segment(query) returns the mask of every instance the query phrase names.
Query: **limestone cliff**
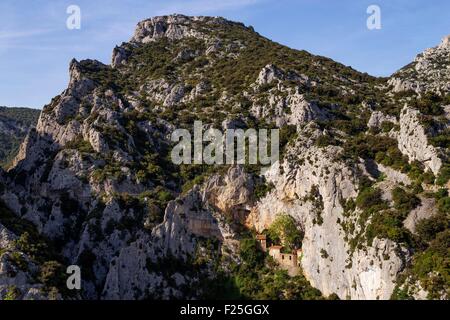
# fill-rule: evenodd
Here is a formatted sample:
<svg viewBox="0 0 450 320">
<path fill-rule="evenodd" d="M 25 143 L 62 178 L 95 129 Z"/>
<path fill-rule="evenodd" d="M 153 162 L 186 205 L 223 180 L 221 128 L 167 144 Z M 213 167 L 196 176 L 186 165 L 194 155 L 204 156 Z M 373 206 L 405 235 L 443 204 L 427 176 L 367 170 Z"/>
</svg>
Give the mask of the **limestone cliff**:
<svg viewBox="0 0 450 320">
<path fill-rule="evenodd" d="M 448 191 L 444 187 L 448 180 L 447 128 L 442 116 L 446 111 L 446 69 L 437 64 L 425 65 L 432 56 L 449 59 L 446 41 L 416 61 L 419 83 L 413 86 L 417 91 L 400 94 L 396 81 L 407 82 L 407 69 L 388 80 L 369 76 L 326 58 L 287 48 L 262 37 L 250 27 L 220 18 L 173 15 L 150 18 L 139 23 L 132 38 L 114 49 L 110 66 L 91 60 L 71 61 L 69 86 L 44 107 L 35 130 L 29 131 L 10 170 L 0 172 L 0 297 L 13 295 L 18 298 L 145 299 L 228 297 L 229 282 L 242 287 L 233 288 L 246 298 L 292 298 L 337 296 L 342 299 L 388 299 L 394 297 L 445 298 L 448 284 L 441 285 L 446 271 L 438 264 L 430 266 L 426 258 L 430 251 L 441 258 L 447 233 Z M 190 130 L 195 120 L 202 120 L 204 128 L 241 129 L 279 128 L 281 159 L 267 170 L 258 165 L 175 165 L 170 158 L 172 131 L 180 128 Z M 283 212 L 292 218 L 302 246 L 301 275 L 284 279 L 284 287 L 275 289 L 267 282 L 279 270 L 276 264 L 254 246 L 255 234 L 266 232 Z M 63 283 L 53 283 L 48 276 L 74 263 L 83 269 L 82 290 L 74 295 L 66 290 Z M 29 235 L 53 247 L 51 256 L 35 256 Z M 432 108 L 416 94 L 433 90 Z M 425 275 L 415 272 L 417 262 L 427 266 Z M 248 275 L 252 286 L 234 279 Z M 426 279 L 431 276 L 438 280 L 430 284 Z M 432 125 L 425 127 L 422 115 Z M 16 228 L 19 221 L 27 227 Z"/>
</svg>

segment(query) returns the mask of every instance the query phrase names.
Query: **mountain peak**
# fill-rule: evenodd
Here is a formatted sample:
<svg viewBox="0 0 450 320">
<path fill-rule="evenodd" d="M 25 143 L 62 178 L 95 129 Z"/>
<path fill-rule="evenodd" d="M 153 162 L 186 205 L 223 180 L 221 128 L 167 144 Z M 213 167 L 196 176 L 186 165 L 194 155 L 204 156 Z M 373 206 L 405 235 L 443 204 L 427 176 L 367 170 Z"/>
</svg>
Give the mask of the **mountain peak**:
<svg viewBox="0 0 450 320">
<path fill-rule="evenodd" d="M 447 36 L 443 38 L 440 46 L 443 47 L 450 47 L 450 35 L 447 35 Z"/>
<path fill-rule="evenodd" d="M 427 49 L 423 52 L 417 55 L 414 61 L 401 69 L 393 75 L 389 82 L 393 87 L 394 92 L 406 91 L 410 90 L 422 94 L 428 92 L 432 92 L 444 95 L 450 93 L 450 86 L 449 82 L 450 78 L 450 74 L 448 70 L 450 51 L 450 34 L 442 39 L 441 43 L 437 46 Z"/>
</svg>

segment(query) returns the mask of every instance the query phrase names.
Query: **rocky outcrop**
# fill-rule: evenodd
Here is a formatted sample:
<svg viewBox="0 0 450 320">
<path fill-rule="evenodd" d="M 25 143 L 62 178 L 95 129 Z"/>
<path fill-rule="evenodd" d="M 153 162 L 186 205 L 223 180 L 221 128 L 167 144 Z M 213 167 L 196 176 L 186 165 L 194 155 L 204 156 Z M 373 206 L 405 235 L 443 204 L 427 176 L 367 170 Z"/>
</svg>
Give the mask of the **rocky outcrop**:
<svg viewBox="0 0 450 320">
<path fill-rule="evenodd" d="M 328 118 L 327 112 L 319 107 L 317 103 L 307 101 L 304 94 L 297 88 L 287 88 L 279 87 L 276 89 L 272 89 L 268 92 L 272 93 L 267 100 L 260 100 L 255 97 L 251 111 L 254 116 L 258 118 L 270 119 L 275 122 L 277 126 L 290 125 L 299 125 L 307 123 L 314 120 L 324 120 Z"/>
<path fill-rule="evenodd" d="M 167 259 L 181 259 L 185 261 L 199 254 L 203 250 L 198 238 L 215 239 L 221 242 L 220 249 L 223 255 L 232 255 L 234 259 L 238 259 L 236 254 L 238 249 L 238 236 L 225 221 L 228 213 L 222 210 L 230 210 L 228 202 L 224 208 L 222 200 L 227 198 L 237 202 L 234 206 L 240 206 L 240 201 L 246 202 L 249 190 L 242 177 L 235 174 L 242 173 L 242 168 L 231 168 L 224 177 L 217 175 L 212 177 L 207 181 L 202 189 L 196 186 L 184 196 L 181 196 L 168 204 L 165 212 L 164 221 L 153 229 L 150 235 L 146 233 L 140 233 L 136 241 L 121 250 L 117 258 L 112 259 L 103 292 L 103 297 L 107 299 L 140 299 L 153 292 L 158 292 L 158 287 L 161 293 L 157 298 L 185 297 L 179 289 L 185 286 L 198 281 L 202 281 L 177 272 L 170 275 L 170 279 L 165 278 L 157 268 L 158 262 Z M 244 194 L 238 200 L 228 193 L 231 189 Z M 176 283 L 169 286 L 168 281 Z M 136 297 L 136 292 L 142 293 Z M 235 178 L 242 181 L 236 182 Z"/>
<path fill-rule="evenodd" d="M 122 65 L 125 65 L 130 54 L 129 50 L 125 49 L 124 47 L 120 47 L 116 46 L 113 51 L 111 63 L 112 68 L 116 68 Z"/>
<path fill-rule="evenodd" d="M 194 18 L 192 19 L 188 17 L 180 15 L 173 15 L 171 16 L 156 17 L 148 20 L 145 20 L 139 23 L 131 40 L 131 42 L 144 43 L 150 42 L 165 37 L 171 40 L 180 39 L 184 37 L 199 37 L 204 36 L 193 27 L 191 22 L 195 21 L 200 18 Z"/>
<path fill-rule="evenodd" d="M 246 218 L 254 202 L 254 182 L 252 177 L 244 171 L 242 167 L 231 167 L 225 176 L 215 175 L 206 183 L 203 197 L 218 210 L 234 221 L 245 221 Z"/>
<path fill-rule="evenodd" d="M 419 54 L 411 64 L 398 71 L 389 79 L 388 83 L 391 87 L 393 92 L 412 91 L 421 94 L 428 92 L 433 92 L 444 95 L 450 92 L 450 53 L 449 36 L 444 38 L 439 46 L 425 50 L 423 53 Z"/>
<path fill-rule="evenodd" d="M 424 219 L 428 219 L 434 216 L 437 212 L 436 203 L 434 198 L 421 197 L 421 204 L 416 208 L 410 212 L 406 218 L 403 223 L 406 228 L 414 234 L 416 227 L 417 223 Z"/>
<path fill-rule="evenodd" d="M 256 85 L 266 85 L 271 84 L 275 81 L 279 82 L 282 81 L 291 81 L 306 85 L 311 83 L 309 79 L 306 75 L 299 75 L 292 71 L 287 73 L 280 69 L 276 65 L 270 64 L 264 67 L 260 72 L 256 81 Z"/>
<path fill-rule="evenodd" d="M 420 113 L 416 110 L 409 108 L 406 106 L 401 110 L 400 121 L 400 131 L 398 137 L 398 145 L 399 149 L 403 154 L 407 155 L 410 161 L 414 161 L 416 160 L 422 163 L 427 169 L 432 171 L 436 175 L 437 175 L 442 165 L 442 161 L 440 157 L 437 149 L 428 143 L 428 139 L 424 128 L 420 122 Z"/>
<path fill-rule="evenodd" d="M 371 116 L 367 124 L 368 128 L 381 128 L 381 126 L 384 122 L 388 122 L 392 123 L 397 124 L 397 119 L 393 116 L 386 115 L 379 111 L 374 111 L 371 115 Z"/>
<path fill-rule="evenodd" d="M 318 107 L 317 103 L 308 101 L 302 93 L 305 87 L 316 86 L 315 82 L 310 80 L 307 76 L 298 74 L 292 71 L 285 71 L 270 63 L 261 70 L 256 80 L 251 87 L 251 91 L 246 93 L 247 96 L 253 103 L 251 110 L 252 114 L 258 118 L 270 119 L 275 122 L 277 126 L 290 125 L 297 125 L 304 124 L 313 120 L 323 120 L 328 118 L 326 111 Z M 261 99 L 261 95 L 268 91 L 269 95 L 266 99 Z M 286 80 L 295 86 L 293 87 L 285 84 Z"/>
<path fill-rule="evenodd" d="M 183 86 L 181 85 L 175 85 L 170 91 L 170 92 L 166 97 L 163 103 L 163 105 L 167 107 L 169 106 L 173 106 L 179 102 L 181 101 L 185 94 L 185 90 Z"/>
<path fill-rule="evenodd" d="M 208 25 L 212 27 L 216 24 L 234 24 L 242 26 L 242 24 L 229 21 L 219 17 L 204 17 L 200 16 L 192 17 L 176 14 L 175 15 L 154 17 L 150 19 L 139 22 L 131 41 L 133 43 L 146 43 L 158 40 L 164 37 L 170 40 L 177 40 L 188 37 L 207 39 L 207 34 L 202 31 L 200 25 Z"/>
</svg>

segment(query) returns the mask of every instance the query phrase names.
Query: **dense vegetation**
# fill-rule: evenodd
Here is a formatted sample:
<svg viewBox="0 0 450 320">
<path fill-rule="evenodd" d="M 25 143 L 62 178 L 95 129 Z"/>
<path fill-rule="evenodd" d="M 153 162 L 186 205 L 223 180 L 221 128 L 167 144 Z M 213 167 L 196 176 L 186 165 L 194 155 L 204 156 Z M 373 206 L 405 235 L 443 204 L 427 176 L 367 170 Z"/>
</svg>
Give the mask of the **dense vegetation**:
<svg viewBox="0 0 450 320">
<path fill-rule="evenodd" d="M 39 110 L 24 108 L 16 108 L 0 107 L 0 121 L 6 129 L 4 131 L 0 130 L 0 166 L 7 167 L 17 153 L 20 145 L 27 133 L 28 129 L 36 125 L 41 110 Z"/>
<path fill-rule="evenodd" d="M 40 235 L 33 224 L 24 219 L 19 218 L 6 207 L 3 202 L 0 202 L 0 222 L 19 238 L 13 242 L 15 249 L 11 250 L 0 247 L 0 256 L 7 255 L 10 262 L 21 270 L 30 274 L 33 282 L 43 284 L 43 291 L 48 294 L 49 298 L 56 299 L 60 293 L 64 296 L 69 296 L 73 294 L 67 289 L 65 281 L 65 275 L 64 260 L 57 254 L 52 242 Z M 17 297 L 16 290 L 12 286 L 9 297 L 14 300 Z M 30 263 L 36 264 L 37 268 L 32 267 Z M 21 253 L 25 254 L 29 258 L 25 258 Z"/>
<path fill-rule="evenodd" d="M 4 107 L 0 107 L 0 118 L 6 118 L 11 119 L 15 121 L 20 124 L 27 126 L 32 126 L 36 124 L 41 111 L 36 109 L 24 108 Z"/>
<path fill-rule="evenodd" d="M 208 298 L 227 299 L 247 299 L 270 300 L 288 299 L 295 300 L 312 300 L 322 299 L 321 292 L 312 287 L 306 279 L 301 274 L 294 277 L 290 277 L 285 270 L 279 269 L 276 263 L 272 258 L 261 251 L 257 242 L 252 238 L 243 238 L 240 243 L 240 255 L 243 261 L 240 265 L 233 263 L 230 268 L 231 270 L 231 275 L 227 273 L 219 273 L 219 279 L 214 281 L 209 285 Z"/>
<path fill-rule="evenodd" d="M 438 204 L 438 213 L 427 219 L 420 221 L 416 227 L 418 238 L 420 245 L 413 257 L 411 265 L 400 278 L 398 282 L 404 286 L 398 286 L 394 293 L 393 298 L 401 299 L 410 298 L 408 291 L 410 285 L 414 286 L 414 281 L 418 281 L 423 288 L 428 291 L 428 299 L 438 299 L 443 295 L 449 295 L 450 271 L 450 198 L 447 189 L 441 189 L 433 195 Z"/>
</svg>

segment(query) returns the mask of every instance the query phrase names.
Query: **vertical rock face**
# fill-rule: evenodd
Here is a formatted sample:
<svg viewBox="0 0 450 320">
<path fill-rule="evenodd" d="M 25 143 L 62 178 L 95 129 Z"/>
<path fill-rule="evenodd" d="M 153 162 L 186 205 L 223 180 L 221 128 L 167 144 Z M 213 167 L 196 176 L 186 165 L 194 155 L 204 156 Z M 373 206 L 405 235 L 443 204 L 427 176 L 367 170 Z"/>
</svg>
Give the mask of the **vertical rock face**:
<svg viewBox="0 0 450 320">
<path fill-rule="evenodd" d="M 358 299 L 381 300 L 390 299 L 396 285 L 396 276 L 405 266 L 404 256 L 408 253 L 397 244 L 389 240 L 383 239 L 375 239 L 370 248 L 366 251 L 357 251 L 351 262 L 357 264 L 354 268 L 352 264 L 353 283 L 352 283 L 349 296 Z"/>
<path fill-rule="evenodd" d="M 404 268 L 404 259 L 407 254 L 400 246 L 390 240 L 375 239 L 371 246 L 352 251 L 347 240 L 348 236 L 342 227 L 348 219 L 344 216 L 343 199 L 355 198 L 357 194 L 357 177 L 352 170 L 333 159 L 340 149 L 330 147 L 325 150 L 313 147 L 302 147 L 301 143 L 289 152 L 280 170 L 274 167 L 267 174 L 267 178 L 275 184 L 274 191 L 258 202 L 249 217 L 248 223 L 260 231 L 269 227 L 279 213 L 286 213 L 292 216 L 299 222 L 304 233 L 302 244 L 303 257 L 300 264 L 307 279 L 326 296 L 336 293 L 341 299 L 389 299 L 393 291 L 397 274 Z M 311 160 L 298 165 L 302 158 Z M 309 196 L 316 186 L 317 194 Z"/>
<path fill-rule="evenodd" d="M 250 99 L 254 101 L 252 108 L 252 113 L 256 118 L 270 119 L 274 121 L 277 126 L 305 124 L 314 120 L 326 120 L 328 117 L 326 110 L 319 107 L 315 101 L 308 101 L 302 92 L 304 87 L 316 86 L 316 83 L 312 81 L 305 75 L 299 75 L 294 72 L 286 72 L 275 65 L 271 64 L 264 67 L 260 72 L 250 91 L 246 93 Z M 258 96 L 261 90 L 266 90 L 264 86 L 268 86 L 271 94 L 267 100 L 261 100 Z M 295 83 L 296 87 L 287 86 L 285 82 L 290 82 Z"/>
<path fill-rule="evenodd" d="M 325 58 L 286 48 L 260 36 L 251 28 L 220 18 L 173 15 L 153 18 L 139 22 L 132 40 L 114 49 L 111 66 L 91 60 L 71 61 L 69 86 L 43 109 L 35 130 L 29 132 L 9 172 L 0 171 L 0 197 L 9 213 L 0 212 L 0 296 L 5 295 L 10 285 L 16 285 L 20 298 L 46 298 L 49 284 L 35 277 L 53 266 L 78 265 L 83 269 L 82 293 L 75 298 L 94 299 L 198 298 L 208 294 L 210 281 L 236 276 L 236 266 L 246 263 L 240 252 L 240 241 L 251 237 L 251 231 L 265 232 L 282 212 L 293 218 L 302 236 L 302 275 L 325 296 L 335 293 L 342 299 L 389 299 L 394 290 L 395 282 L 411 257 L 406 241 L 397 235 L 405 235 L 391 191 L 398 186 L 410 193 L 416 182 L 400 169 L 408 169 L 404 162 L 417 160 L 435 174 L 446 164 L 438 149 L 429 144 L 418 111 L 408 108 L 394 115 L 383 108 L 386 99 L 395 106 L 402 100 L 385 93 L 386 81 L 365 75 Z M 280 128 L 281 159 L 262 175 L 260 166 L 237 166 L 175 165 L 170 159 L 171 135 L 175 129 L 191 129 L 195 120 L 202 120 L 206 128 Z M 15 229 L 19 220 L 29 227 L 28 234 L 48 239 L 57 251 L 51 258 L 39 263 L 23 248 L 14 246 L 17 239 L 28 239 L 23 228 Z M 19 272 L 20 261 L 10 261 L 13 253 L 20 254 L 28 268 Z M 377 133 L 385 121 L 393 125 L 389 132 Z M 438 81 L 436 85 L 422 90 L 446 90 Z M 417 221 L 422 206 L 409 211 Z M 435 54 L 444 55 L 447 45 L 444 41 Z M 375 101 L 364 101 L 366 96 L 374 97 Z M 376 199 L 364 198 L 364 191 Z M 399 117 L 400 132 L 395 131 Z"/>
<path fill-rule="evenodd" d="M 248 212 L 252 206 L 254 201 L 254 182 L 251 176 L 244 171 L 242 167 L 231 167 L 226 176 L 216 176 L 209 180 L 205 187 L 204 197 L 219 210 L 232 219 L 238 221 L 244 221 Z"/>
<path fill-rule="evenodd" d="M 418 55 L 412 63 L 395 73 L 387 83 L 392 87 L 393 92 L 399 92 L 411 90 L 419 94 L 423 94 L 427 92 L 433 92 L 446 95 L 445 94 L 450 92 L 450 70 L 448 67 L 450 63 L 450 55 L 449 36 L 443 38 L 442 42 L 439 46 L 425 50 L 424 52 Z"/>
<path fill-rule="evenodd" d="M 195 187 L 184 196 L 181 196 L 168 204 L 165 212 L 164 221 L 153 229 L 150 235 L 146 233 L 140 233 L 136 241 L 121 250 L 117 258 L 113 259 L 106 280 L 102 297 L 108 299 L 127 299 L 142 298 L 146 291 L 161 292 L 160 294 L 153 294 L 155 298 L 193 298 L 182 293 L 179 287 L 194 285 L 199 281 L 205 281 L 208 275 L 200 274 L 200 279 L 178 272 L 172 275 L 172 281 L 175 281 L 175 285 L 169 285 L 166 280 L 156 268 L 159 262 L 165 259 L 174 258 L 186 261 L 191 257 L 196 255 L 201 248 L 198 237 L 218 240 L 221 244 L 219 250 L 225 255 L 231 255 L 236 257 L 239 236 L 225 221 L 229 211 L 235 212 L 240 205 L 240 201 L 246 202 L 246 197 L 252 186 L 245 182 L 245 175 L 241 168 L 231 168 L 224 176 L 213 176 L 206 183 L 204 188 Z M 236 203 L 223 207 L 222 199 L 228 197 L 236 202 L 236 198 L 230 197 L 229 190 L 235 190 L 244 194 Z M 236 172 L 244 175 L 236 176 Z"/>
<path fill-rule="evenodd" d="M 427 169 L 437 175 L 442 165 L 442 161 L 440 157 L 437 149 L 428 143 L 428 139 L 424 129 L 419 120 L 420 113 L 416 110 L 406 107 L 402 109 L 400 117 L 400 131 L 398 137 L 398 146 L 401 152 L 407 155 L 411 161 L 416 160 L 424 164 Z"/>
</svg>

